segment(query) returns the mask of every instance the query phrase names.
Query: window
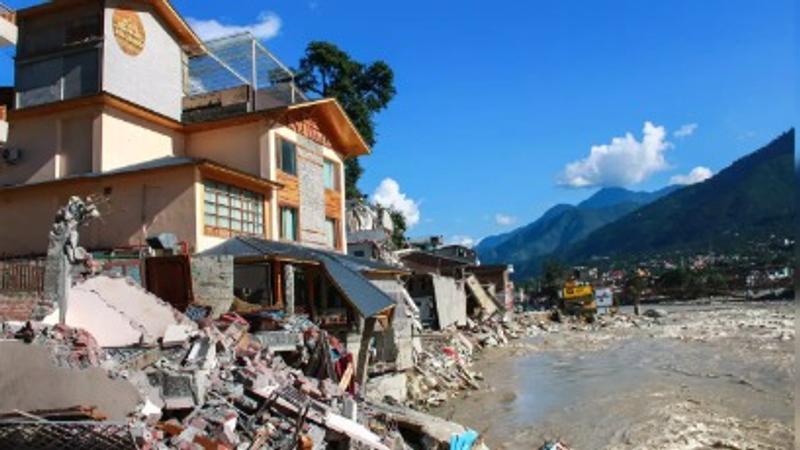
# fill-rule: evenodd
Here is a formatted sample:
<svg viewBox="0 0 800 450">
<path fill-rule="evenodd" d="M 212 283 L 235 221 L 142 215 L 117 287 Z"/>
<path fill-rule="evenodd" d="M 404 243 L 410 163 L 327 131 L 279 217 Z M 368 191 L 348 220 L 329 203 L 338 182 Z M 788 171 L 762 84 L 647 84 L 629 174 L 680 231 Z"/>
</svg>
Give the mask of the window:
<svg viewBox="0 0 800 450">
<path fill-rule="evenodd" d="M 324 185 L 326 189 L 335 190 L 339 191 L 339 179 L 337 171 L 337 164 L 333 161 L 324 158 L 324 166 L 323 170 L 324 178 Z"/>
<path fill-rule="evenodd" d="M 264 235 L 264 199 L 263 195 L 229 185 L 209 180 L 204 180 L 204 223 L 206 227 L 210 227 L 216 231 L 222 230 L 237 234 L 249 234 Z"/>
<path fill-rule="evenodd" d="M 278 138 L 278 168 L 288 174 L 297 175 L 296 144 L 282 138 Z"/>
<path fill-rule="evenodd" d="M 280 207 L 280 238 L 285 240 L 298 241 L 298 214 L 296 208 L 286 207 Z"/>
<path fill-rule="evenodd" d="M 334 219 L 326 218 L 325 226 L 326 242 L 330 247 L 335 248 L 337 247 L 337 221 Z"/>
</svg>

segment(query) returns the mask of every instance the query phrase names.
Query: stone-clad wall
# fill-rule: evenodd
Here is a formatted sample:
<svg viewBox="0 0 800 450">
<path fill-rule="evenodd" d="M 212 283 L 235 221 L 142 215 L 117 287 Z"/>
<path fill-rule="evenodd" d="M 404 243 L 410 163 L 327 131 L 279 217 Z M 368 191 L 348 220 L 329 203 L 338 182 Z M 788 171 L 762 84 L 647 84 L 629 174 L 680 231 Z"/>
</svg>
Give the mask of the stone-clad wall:
<svg viewBox="0 0 800 450">
<path fill-rule="evenodd" d="M 325 224 L 325 194 L 323 174 L 323 158 L 321 152 L 310 150 L 299 146 L 297 158 L 300 196 L 300 225 L 301 241 L 308 245 L 326 247 Z"/>
<path fill-rule="evenodd" d="M 234 271 L 233 256 L 195 256 L 191 258 L 191 267 L 192 289 L 195 303 L 212 307 L 212 317 L 216 317 L 228 311 L 233 301 Z"/>
</svg>

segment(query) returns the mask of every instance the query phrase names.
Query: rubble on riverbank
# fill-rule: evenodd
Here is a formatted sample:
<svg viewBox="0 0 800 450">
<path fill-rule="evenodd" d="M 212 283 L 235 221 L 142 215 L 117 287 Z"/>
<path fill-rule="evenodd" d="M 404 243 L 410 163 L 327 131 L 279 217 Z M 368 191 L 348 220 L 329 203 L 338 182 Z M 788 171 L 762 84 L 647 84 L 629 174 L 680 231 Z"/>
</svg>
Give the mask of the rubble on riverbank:
<svg viewBox="0 0 800 450">
<path fill-rule="evenodd" d="M 474 358 L 485 348 L 505 346 L 521 336 L 518 321 L 496 317 L 480 323 L 469 321 L 467 326 L 460 329 L 454 328 L 436 332 L 427 332 L 422 337 L 422 351 L 417 354 L 414 370 L 408 375 L 408 405 L 424 410 L 441 405 L 449 399 L 468 391 L 481 389 L 482 375 L 471 369 Z"/>
<path fill-rule="evenodd" d="M 248 323 L 232 312 L 215 321 L 202 320 L 197 327 L 169 328 L 154 342 L 114 348 L 101 348 L 87 330 L 35 322 L 3 324 L 1 345 L 27 345 L 48 349 L 55 370 L 59 368 L 104 370 L 108 378 L 128 382 L 140 395 L 139 405 L 128 413 L 129 440 L 115 441 L 115 447 L 150 449 L 175 448 L 231 449 L 236 448 L 323 448 L 350 443 L 360 448 L 379 449 L 406 449 L 411 445 L 446 449 L 452 436 L 468 431 L 457 424 L 400 409 L 387 413 L 388 406 L 362 400 L 353 376 L 353 358 L 338 341 L 301 316 L 274 315 L 275 329 L 269 332 L 250 333 Z M 0 440 L 8 445 L 26 446 L 34 439 L 42 439 L 48 432 L 40 430 L 52 411 L 39 410 L 21 411 L 0 417 Z M 104 414 L 93 405 L 80 405 L 93 414 L 78 414 L 76 423 L 95 428 L 98 442 L 103 440 Z M 431 430 L 417 425 L 428 421 L 440 424 Z M 13 433 L 20 426 L 28 426 L 26 433 Z M 115 392 L 108 392 L 109 401 L 114 401 Z M 40 428 L 29 428 L 32 419 Z M 57 405 L 61 410 L 75 405 Z"/>
</svg>

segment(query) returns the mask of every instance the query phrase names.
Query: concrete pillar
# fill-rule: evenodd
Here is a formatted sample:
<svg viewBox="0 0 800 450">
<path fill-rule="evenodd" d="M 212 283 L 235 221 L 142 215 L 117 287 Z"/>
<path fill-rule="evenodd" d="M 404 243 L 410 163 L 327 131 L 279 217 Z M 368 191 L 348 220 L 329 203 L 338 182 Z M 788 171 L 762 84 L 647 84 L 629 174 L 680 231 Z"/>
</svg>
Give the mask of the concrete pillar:
<svg viewBox="0 0 800 450">
<path fill-rule="evenodd" d="M 51 233 L 47 254 L 44 278 L 44 296 L 45 302 L 39 305 L 33 316 L 35 320 L 40 320 L 50 312 L 54 306 L 59 308 L 59 323 L 65 323 L 67 304 L 67 297 L 70 286 L 70 264 L 64 250 L 64 240 L 57 233 Z"/>
<path fill-rule="evenodd" d="M 284 289 L 285 311 L 288 316 L 293 316 L 295 313 L 295 285 L 294 266 L 291 264 L 285 264 L 283 268 L 284 276 Z"/>
</svg>

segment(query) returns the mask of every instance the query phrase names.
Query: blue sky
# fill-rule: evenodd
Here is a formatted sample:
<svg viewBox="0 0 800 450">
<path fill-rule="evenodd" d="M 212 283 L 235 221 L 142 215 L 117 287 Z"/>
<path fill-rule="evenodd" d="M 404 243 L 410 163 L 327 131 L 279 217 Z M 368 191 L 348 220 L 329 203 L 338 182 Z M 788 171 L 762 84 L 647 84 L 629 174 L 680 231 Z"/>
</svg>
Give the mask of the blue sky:
<svg viewBox="0 0 800 450">
<path fill-rule="evenodd" d="M 216 19 L 223 26 L 254 26 L 265 38 L 266 45 L 288 65 L 295 65 L 309 40 L 329 40 L 364 62 L 383 58 L 395 71 L 398 95 L 378 118 L 378 141 L 373 154 L 362 161 L 366 171 L 360 188 L 371 195 L 385 178 L 396 180 L 401 196 L 390 190 L 383 196 L 406 206 L 412 201 L 419 211 L 419 221 L 411 230 L 411 235 L 440 234 L 452 239 L 462 235 L 475 240 L 532 221 L 553 204 L 578 202 L 603 185 L 625 183 L 632 189 L 654 190 L 699 166 L 717 171 L 792 126 L 795 75 L 794 4 L 791 0 L 749 1 L 727 0 L 624 0 L 583 2 L 573 1 L 406 1 L 402 2 L 299 0 L 212 2 L 174 1 L 181 14 L 200 20 Z M 11 60 L 8 50 L 0 56 L 0 84 L 11 83 Z M 14 8 L 37 2 L 6 0 Z M 652 124 L 647 140 L 642 136 L 646 121 Z M 684 128 L 684 137 L 674 135 L 683 125 L 694 125 Z M 593 146 L 599 146 L 594 157 L 587 160 Z M 612 142 L 630 132 L 633 137 Z M 563 184 L 589 185 L 578 189 Z"/>
</svg>

